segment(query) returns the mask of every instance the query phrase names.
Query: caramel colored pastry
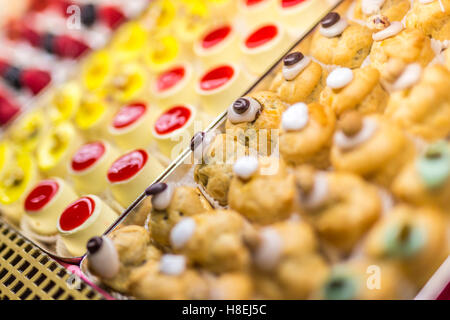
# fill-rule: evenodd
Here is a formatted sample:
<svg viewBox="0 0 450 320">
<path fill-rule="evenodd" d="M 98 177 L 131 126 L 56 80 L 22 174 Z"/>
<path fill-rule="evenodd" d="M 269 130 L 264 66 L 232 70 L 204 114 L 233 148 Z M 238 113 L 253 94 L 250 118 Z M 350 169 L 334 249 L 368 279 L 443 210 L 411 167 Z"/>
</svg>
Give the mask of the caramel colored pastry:
<svg viewBox="0 0 450 320">
<path fill-rule="evenodd" d="M 450 82 L 450 71 L 443 66 L 437 64 L 424 69 L 418 79 L 417 84 L 409 88 L 392 93 L 385 114 L 404 129 L 427 140 L 435 140 L 440 138 L 444 138 L 450 134 L 450 91 L 447 86 Z M 410 75 L 411 79 L 415 75 Z"/>
<path fill-rule="evenodd" d="M 211 281 L 210 288 L 210 299 L 217 300 L 248 300 L 253 298 L 254 292 L 254 287 L 252 279 L 250 275 L 246 273 L 240 272 L 233 272 L 231 273 L 226 273 L 219 275 Z"/>
<path fill-rule="evenodd" d="M 303 222 L 291 222 L 281 222 L 262 228 L 258 234 L 254 254 L 255 269 L 254 276 L 254 280 L 257 291 L 261 298 L 266 299 L 305 299 L 309 297 L 312 292 L 316 290 L 325 279 L 328 273 L 328 267 L 325 261 L 318 253 L 318 244 L 312 228 L 307 224 Z"/>
<path fill-rule="evenodd" d="M 265 225 L 288 218 L 293 212 L 296 196 L 294 179 L 293 175 L 288 173 L 286 165 L 283 160 L 273 157 L 242 157 L 237 160 L 233 167 L 235 174 L 231 182 L 228 197 L 228 202 L 230 208 L 239 212 L 252 222 Z"/>
<path fill-rule="evenodd" d="M 184 254 L 191 263 L 202 267 L 210 271 L 217 273 L 236 271 L 244 271 L 248 269 L 250 264 L 250 254 L 244 242 L 244 237 L 248 226 L 242 216 L 235 212 L 230 210 L 219 210 L 212 213 L 205 213 L 182 219 L 173 227 L 170 233 L 170 240 L 172 248 L 177 252 Z"/>
<path fill-rule="evenodd" d="M 439 0 L 427 1 L 415 0 L 411 11 L 407 15 L 405 21 L 406 27 L 418 29 L 428 36 L 438 40 L 450 40 L 450 0 Z"/>
<path fill-rule="evenodd" d="M 169 238 L 172 227 L 185 217 L 190 217 L 211 210 L 210 205 L 197 188 L 186 186 L 182 186 L 176 187 L 172 184 L 158 183 L 146 189 L 146 194 L 152 196 L 152 208 L 148 227 L 151 231 L 152 237 L 156 244 L 162 247 L 167 247 L 170 245 Z"/>
<path fill-rule="evenodd" d="M 379 217 L 381 212 L 381 201 L 377 189 L 359 177 L 350 173 L 334 172 L 315 172 L 309 167 L 301 167 L 296 170 L 296 177 L 300 198 L 300 205 L 305 219 L 312 224 L 320 237 L 326 244 L 345 254 L 349 253 Z"/>
<path fill-rule="evenodd" d="M 268 91 L 260 91 L 238 99 L 229 107 L 227 116 L 226 127 L 226 133 L 234 137 L 242 144 L 251 149 L 257 150 L 261 155 L 270 155 L 273 147 L 276 143 L 277 136 L 273 135 L 272 130 L 278 129 L 281 121 L 282 112 L 286 109 L 286 105 L 280 100 L 276 94 Z"/>
<path fill-rule="evenodd" d="M 379 113 L 383 112 L 388 100 L 388 94 L 382 87 L 380 83 L 380 73 L 374 68 L 370 66 L 366 66 L 358 69 L 351 70 L 343 68 L 338 68 L 331 72 L 327 79 L 327 86 L 322 92 L 320 98 L 320 103 L 331 107 L 338 116 L 349 110 L 355 110 L 361 112 L 362 114 Z M 352 76 L 349 75 L 351 71 Z"/>
<path fill-rule="evenodd" d="M 334 140 L 334 144 L 331 151 L 331 161 L 334 168 L 338 170 L 355 173 L 371 180 L 376 183 L 388 187 L 399 171 L 414 156 L 415 148 L 412 142 L 399 127 L 378 115 L 361 118 L 359 114 L 355 113 L 349 113 L 340 121 L 340 129 L 335 133 Z"/>
<path fill-rule="evenodd" d="M 370 59 L 371 65 L 379 70 L 381 74 L 384 74 L 387 65 L 390 59 L 398 59 L 406 63 L 417 63 L 424 67 L 433 59 L 435 55 L 431 46 L 430 40 L 422 31 L 415 29 L 407 28 L 400 31 L 395 35 L 391 36 L 379 41 L 374 41 L 370 54 Z"/>
<path fill-rule="evenodd" d="M 448 49 L 445 49 L 442 53 L 442 54 L 444 57 L 444 64 L 449 71 L 450 69 L 450 49 L 446 48 Z"/>
<path fill-rule="evenodd" d="M 271 84 L 269 90 L 276 93 L 283 101 L 290 104 L 300 102 L 309 103 L 315 101 L 319 98 L 320 93 L 325 86 L 326 72 L 321 66 L 321 65 L 311 60 L 311 58 L 297 51 L 289 54 L 283 59 L 283 63 L 282 70 L 278 72 Z"/>
<path fill-rule="evenodd" d="M 403 169 L 394 182 L 392 188 L 395 195 L 401 199 L 416 205 L 438 206 L 446 212 L 450 212 L 450 145 L 442 140 L 429 146 L 425 152 L 412 161 Z"/>
<path fill-rule="evenodd" d="M 280 135 L 279 148 L 281 154 L 284 160 L 289 164 L 310 164 L 319 168 L 326 168 L 330 165 L 329 154 L 333 136 L 335 123 L 335 116 L 333 110 L 329 107 L 325 107 L 317 103 L 311 103 L 308 106 L 302 103 L 297 103 L 288 108 L 282 115 L 281 131 Z"/>
<path fill-rule="evenodd" d="M 449 254 L 449 247 L 447 233 L 447 219 L 441 212 L 430 208 L 422 207 L 412 207 L 405 205 L 398 205 L 381 220 L 377 223 L 368 235 L 367 241 L 365 247 L 367 254 L 375 259 L 395 263 L 410 280 L 416 284 L 418 288 L 421 288 L 443 262 Z"/>
<path fill-rule="evenodd" d="M 337 13 L 332 12 L 323 19 L 320 27 L 313 36 L 311 47 L 311 55 L 323 63 L 331 65 L 338 65 L 343 67 L 354 68 L 360 67 L 363 62 L 368 55 L 372 44 L 372 31 L 366 27 L 355 23 L 348 22 Z"/>
<path fill-rule="evenodd" d="M 194 179 L 206 192 L 210 196 L 221 205 L 224 206 L 228 204 L 228 191 L 233 175 L 232 163 L 234 159 L 248 154 L 248 148 L 238 142 L 228 135 L 226 134 L 218 134 L 209 145 L 202 144 L 202 148 L 201 152 L 202 160 L 194 169 Z M 199 152 L 196 147 L 195 153 Z"/>
<path fill-rule="evenodd" d="M 382 300 L 409 299 L 413 298 L 413 296 L 409 282 L 407 282 L 395 266 L 377 261 L 358 259 L 353 260 L 333 266 L 326 280 L 318 291 L 312 297 L 316 299 L 335 300 Z"/>
<path fill-rule="evenodd" d="M 369 17 L 375 14 L 380 14 L 387 17 L 390 21 L 401 21 L 406 14 L 410 10 L 411 2 L 408 0 L 357 0 L 355 5 L 354 12 L 354 18 L 365 21 Z"/>
</svg>

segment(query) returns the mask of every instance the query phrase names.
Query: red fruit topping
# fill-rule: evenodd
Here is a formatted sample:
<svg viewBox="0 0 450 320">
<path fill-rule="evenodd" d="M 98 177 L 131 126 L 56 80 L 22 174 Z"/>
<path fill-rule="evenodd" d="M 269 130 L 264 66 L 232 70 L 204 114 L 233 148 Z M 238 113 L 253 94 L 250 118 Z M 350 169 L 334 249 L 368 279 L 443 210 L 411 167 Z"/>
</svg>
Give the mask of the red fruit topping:
<svg viewBox="0 0 450 320">
<path fill-rule="evenodd" d="M 101 142 L 95 142 L 86 144 L 79 148 L 72 158 L 71 166 L 74 171 L 82 171 L 89 168 L 97 162 L 104 154 L 106 149 L 104 144 Z"/>
<path fill-rule="evenodd" d="M 114 128 L 119 129 L 126 127 L 134 123 L 144 115 L 146 111 L 146 105 L 143 103 L 134 103 L 129 105 L 122 107 L 119 111 L 115 116 L 112 124 Z"/>
<path fill-rule="evenodd" d="M 55 180 L 43 180 L 36 185 L 30 192 L 25 200 L 24 206 L 26 211 L 36 211 L 40 210 L 50 202 L 59 190 L 59 183 Z"/>
<path fill-rule="evenodd" d="M 181 66 L 170 69 L 170 70 L 167 71 L 160 74 L 158 78 L 156 83 L 157 85 L 157 90 L 160 92 L 167 90 L 173 87 L 183 79 L 185 75 L 185 68 Z"/>
<path fill-rule="evenodd" d="M 233 77 L 234 73 L 234 68 L 225 64 L 224 66 L 220 66 L 213 69 L 204 74 L 200 81 L 200 88 L 205 91 L 217 89 L 227 83 Z"/>
<path fill-rule="evenodd" d="M 215 29 L 210 32 L 203 38 L 202 43 L 202 47 L 206 49 L 210 48 L 215 46 L 221 42 L 229 35 L 231 31 L 231 27 L 227 25 L 228 26 L 223 26 Z"/>
<path fill-rule="evenodd" d="M 278 32 L 278 28 L 274 25 L 267 25 L 258 29 L 248 36 L 245 42 L 245 45 L 249 48 L 255 48 L 261 46 L 265 44 L 277 36 Z"/>
<path fill-rule="evenodd" d="M 22 84 L 31 91 L 34 95 L 38 94 L 41 90 L 47 86 L 51 80 L 51 76 L 49 72 L 37 69 L 27 69 L 22 72 L 21 79 Z"/>
<path fill-rule="evenodd" d="M 95 209 L 95 202 L 92 198 L 88 197 L 82 197 L 71 204 L 64 210 L 59 219 L 59 224 L 60 228 L 64 231 L 70 231 L 82 225 L 93 213 Z"/>
<path fill-rule="evenodd" d="M 267 0 L 246 0 L 246 5 L 249 6 L 255 5 L 265 1 Z"/>
<path fill-rule="evenodd" d="M 0 125 L 4 125 L 8 123 L 11 120 L 20 112 L 20 107 L 14 103 L 12 102 L 11 98 L 7 95 L 3 93 L 0 92 Z"/>
<path fill-rule="evenodd" d="M 139 172 L 143 168 L 146 163 L 148 159 L 148 155 L 146 151 L 139 149 L 140 150 L 135 150 L 124 155 L 119 158 L 113 163 L 109 169 L 107 174 L 108 180 L 112 183 L 124 181 L 129 179 Z"/>
<path fill-rule="evenodd" d="M 55 54 L 63 58 L 77 58 L 90 48 L 83 42 L 70 36 L 66 35 L 55 36 L 53 47 L 54 45 L 53 50 Z"/>
<path fill-rule="evenodd" d="M 307 0 L 282 0 L 281 5 L 283 8 L 287 8 L 295 6 Z"/>
<path fill-rule="evenodd" d="M 104 22 L 109 28 L 114 29 L 116 28 L 122 23 L 126 20 L 126 18 L 122 11 L 118 8 L 114 6 L 104 6 L 100 8 L 99 7 L 98 15 L 99 13 L 100 20 Z"/>
<path fill-rule="evenodd" d="M 155 129 L 156 133 L 162 135 L 171 133 L 176 130 L 182 128 L 189 120 L 191 116 L 191 110 L 184 106 L 175 106 L 164 112 L 157 120 L 155 124 Z"/>
</svg>

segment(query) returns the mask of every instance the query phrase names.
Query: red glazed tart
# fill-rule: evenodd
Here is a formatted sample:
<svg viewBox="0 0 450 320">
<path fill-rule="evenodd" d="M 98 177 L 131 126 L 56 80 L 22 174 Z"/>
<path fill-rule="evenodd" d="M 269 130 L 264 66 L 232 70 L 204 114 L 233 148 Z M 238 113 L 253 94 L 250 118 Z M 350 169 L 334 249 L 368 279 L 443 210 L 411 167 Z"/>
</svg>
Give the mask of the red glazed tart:
<svg viewBox="0 0 450 320">
<path fill-rule="evenodd" d="M 82 145 L 73 155 L 70 164 L 69 172 L 74 182 L 76 191 L 81 194 L 99 194 L 105 191 L 108 186 L 108 182 L 106 178 L 106 173 L 114 159 L 119 155 L 118 151 L 106 141 L 97 141 Z"/>
<path fill-rule="evenodd" d="M 149 155 L 145 150 L 137 149 L 123 155 L 114 161 L 107 171 L 107 178 L 110 185 L 113 196 L 120 205 L 125 208 L 129 206 L 162 172 L 164 168 L 157 159 Z"/>
<path fill-rule="evenodd" d="M 26 220 L 31 230 L 39 235 L 48 236 L 54 235 L 58 232 L 56 224 L 61 213 L 67 205 L 77 199 L 77 195 L 69 185 L 60 178 L 54 178 L 40 181 L 28 194 L 24 203 L 24 207 Z"/>
<path fill-rule="evenodd" d="M 94 195 L 88 195 L 77 200 L 68 205 L 61 214 L 57 222 L 57 228 L 63 242 L 68 252 L 74 256 L 80 256 L 84 254 L 86 250 L 86 244 L 91 237 L 102 235 L 106 230 L 118 217 L 117 213 L 114 211 L 98 197 Z"/>
</svg>

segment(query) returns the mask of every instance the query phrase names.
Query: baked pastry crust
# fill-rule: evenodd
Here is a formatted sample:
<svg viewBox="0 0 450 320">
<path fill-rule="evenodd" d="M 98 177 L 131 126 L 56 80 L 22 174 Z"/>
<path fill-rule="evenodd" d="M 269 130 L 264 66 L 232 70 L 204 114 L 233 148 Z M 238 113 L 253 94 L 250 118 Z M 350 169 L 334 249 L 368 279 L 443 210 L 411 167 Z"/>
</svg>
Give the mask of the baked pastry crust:
<svg viewBox="0 0 450 320">
<path fill-rule="evenodd" d="M 420 30 L 429 37 L 439 40 L 450 40 L 450 0 L 436 0 L 426 4 L 422 4 L 417 0 L 415 0 L 412 9 L 407 15 L 405 21 L 406 27 Z M 444 11 L 442 10 L 441 5 L 444 9 Z"/>
<path fill-rule="evenodd" d="M 410 0 L 386 0 L 381 7 L 379 14 L 387 17 L 391 21 L 401 21 L 406 14 L 409 10 L 411 6 Z M 369 16 L 365 15 L 362 11 L 362 4 L 363 0 L 357 0 L 354 9 L 354 18 L 365 21 Z"/>
</svg>

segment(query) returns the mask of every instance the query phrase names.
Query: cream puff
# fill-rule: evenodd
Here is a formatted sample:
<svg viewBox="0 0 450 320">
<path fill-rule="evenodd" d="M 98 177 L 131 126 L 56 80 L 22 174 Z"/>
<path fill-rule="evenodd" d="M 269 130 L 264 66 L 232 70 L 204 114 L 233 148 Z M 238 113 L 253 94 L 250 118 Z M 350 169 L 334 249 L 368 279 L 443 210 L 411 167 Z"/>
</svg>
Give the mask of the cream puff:
<svg viewBox="0 0 450 320">
<path fill-rule="evenodd" d="M 406 14 L 409 10 L 411 6 L 411 2 L 408 0 L 356 0 L 354 9 L 353 13 L 353 17 L 360 20 L 365 21 L 371 16 L 376 14 L 380 14 L 387 17 L 391 21 L 401 21 Z"/>
<path fill-rule="evenodd" d="M 318 168 L 326 168 L 330 166 L 329 154 L 332 143 L 336 119 L 333 110 L 329 107 L 314 103 L 307 105 L 301 102 L 291 105 L 282 115 L 281 128 L 279 142 L 279 151 L 284 160 L 289 164 L 297 165 L 302 164 L 310 164 Z"/>
<path fill-rule="evenodd" d="M 164 168 L 154 156 L 148 154 L 145 150 L 139 149 L 128 152 L 121 156 L 112 163 L 107 172 L 107 177 L 111 191 L 115 199 L 122 207 L 126 208 L 141 195 L 148 186 L 163 172 Z"/>
<path fill-rule="evenodd" d="M 360 67 L 363 62 L 368 55 L 370 51 L 373 40 L 371 30 L 364 26 L 354 23 L 350 23 L 336 12 L 331 12 L 322 19 L 319 29 L 313 35 L 311 46 L 311 55 L 324 64 L 336 65 L 353 69 Z"/>
<path fill-rule="evenodd" d="M 72 156 L 69 166 L 69 173 L 74 183 L 75 190 L 80 194 L 102 194 L 108 187 L 108 182 L 106 175 L 109 168 L 112 163 L 119 155 L 119 153 L 114 146 L 105 141 L 95 141 L 82 145 Z"/>
<path fill-rule="evenodd" d="M 278 95 L 284 102 L 292 104 L 298 102 L 310 103 L 319 99 L 320 92 L 324 89 L 327 72 L 323 69 L 321 65 L 312 60 L 311 57 L 303 55 L 300 51 L 295 51 L 285 56 L 283 60 L 282 69 L 277 73 L 270 86 L 269 90 L 278 94 Z"/>
</svg>

